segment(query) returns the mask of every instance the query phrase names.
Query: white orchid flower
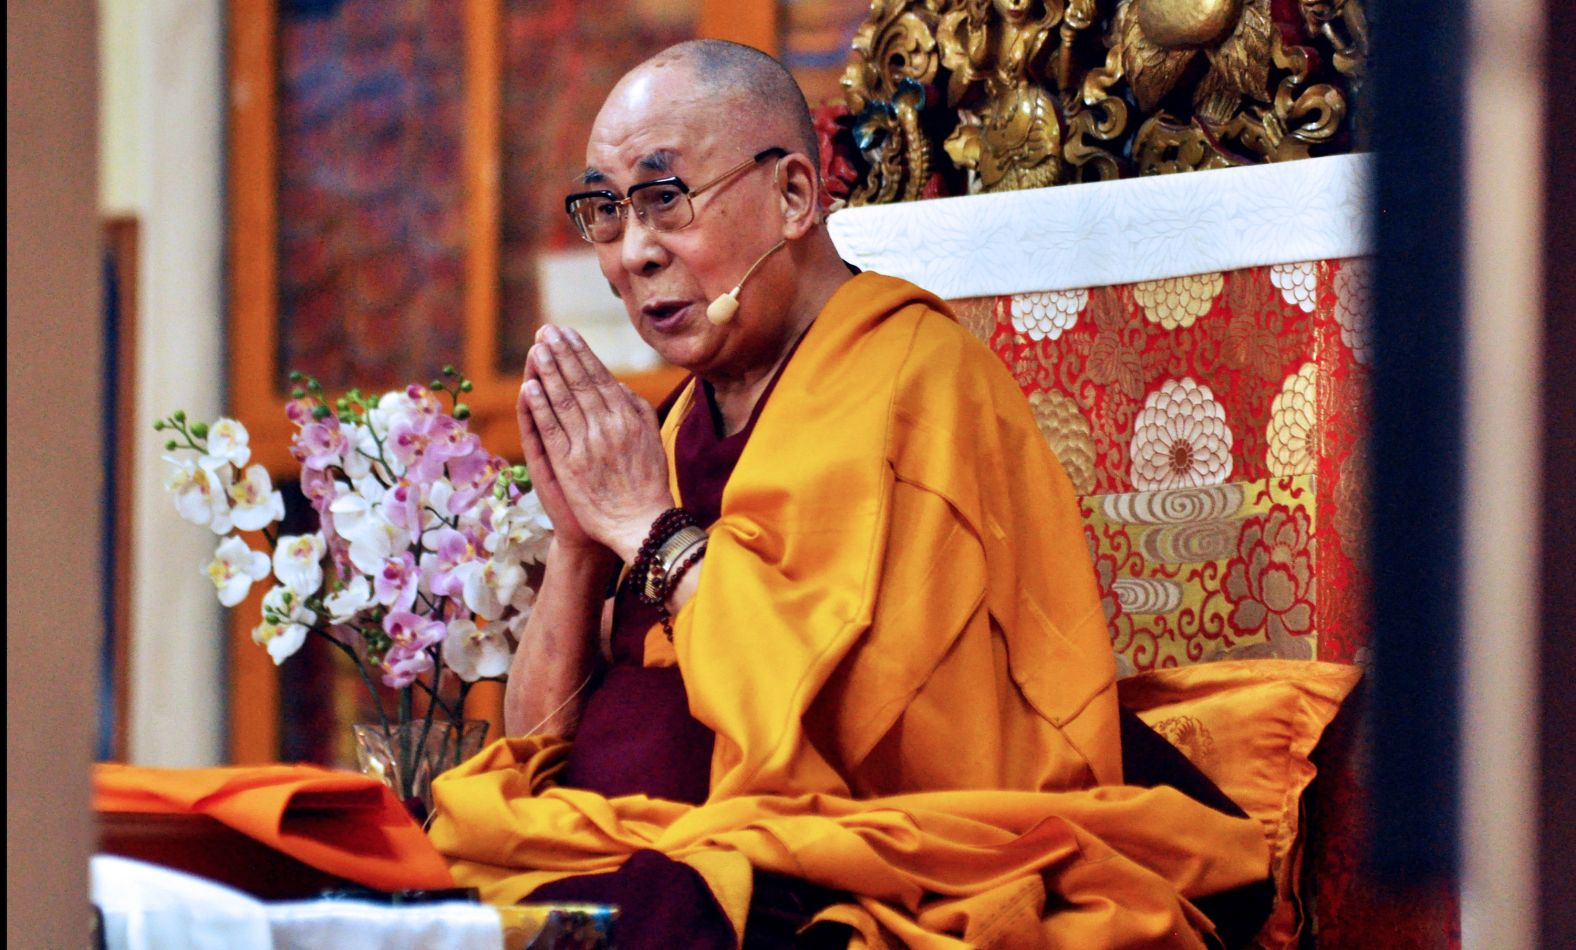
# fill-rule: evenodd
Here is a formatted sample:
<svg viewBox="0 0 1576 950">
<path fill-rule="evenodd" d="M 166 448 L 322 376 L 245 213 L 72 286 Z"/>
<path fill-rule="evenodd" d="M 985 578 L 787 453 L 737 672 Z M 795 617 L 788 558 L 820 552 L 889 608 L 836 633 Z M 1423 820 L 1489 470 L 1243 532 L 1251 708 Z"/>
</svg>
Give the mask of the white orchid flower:
<svg viewBox="0 0 1576 950">
<path fill-rule="evenodd" d="M 493 530 L 484 541 L 484 545 L 495 557 L 530 563 L 545 561 L 552 537 L 552 525 L 535 492 L 531 490 L 511 504 L 494 506 L 491 518 Z"/>
<path fill-rule="evenodd" d="M 326 544 L 321 533 L 279 537 L 273 559 L 274 573 L 280 583 L 297 595 L 299 599 L 304 599 L 318 590 L 323 580 L 322 559 L 326 551 Z"/>
<path fill-rule="evenodd" d="M 166 480 L 165 487 L 174 497 L 176 508 L 182 518 L 198 525 L 208 525 L 216 534 L 225 535 L 231 531 L 232 525 L 227 495 L 230 468 L 223 460 L 204 455 L 195 460 L 168 455 L 163 458 L 177 467 Z"/>
<path fill-rule="evenodd" d="M 324 602 L 330 613 L 331 619 L 337 623 L 346 622 L 372 603 L 372 588 L 367 576 L 356 574 L 343 589 L 327 597 Z"/>
<path fill-rule="evenodd" d="M 480 628 L 471 620 L 457 620 L 449 623 L 447 634 L 441 648 L 444 661 L 463 681 L 474 682 L 479 679 L 502 675 L 510 666 L 511 652 L 504 631 L 508 625 L 501 623 L 490 623 Z"/>
<path fill-rule="evenodd" d="M 365 497 L 355 494 L 347 494 L 336 498 L 330 507 L 336 533 L 350 542 L 349 557 L 356 569 L 365 574 L 374 574 L 382 570 L 385 561 L 396 551 L 405 548 L 410 542 L 410 535 L 393 524 L 383 515 L 380 504 L 369 502 Z"/>
<path fill-rule="evenodd" d="M 487 620 L 495 620 L 501 617 L 524 578 L 524 571 L 519 565 L 512 562 L 501 562 L 494 560 L 473 560 L 456 567 L 453 572 L 462 580 L 462 598 L 467 608 L 477 615 Z"/>
<path fill-rule="evenodd" d="M 385 484 L 379 480 L 379 476 L 370 469 L 367 475 L 352 479 L 350 490 L 362 497 L 372 504 L 380 503 L 388 490 Z M 382 466 L 375 466 L 379 471 L 383 471 Z"/>
<path fill-rule="evenodd" d="M 512 598 L 508 601 L 508 606 L 514 608 L 520 615 L 528 617 L 534 605 L 537 591 L 529 585 L 522 582 L 514 589 Z"/>
<path fill-rule="evenodd" d="M 250 459 L 249 434 L 241 422 L 230 418 L 220 418 L 213 423 L 209 430 L 207 440 L 207 454 L 213 458 L 220 459 L 239 468 L 245 466 Z"/>
<path fill-rule="evenodd" d="M 438 513 L 434 515 L 431 511 L 427 512 L 425 528 L 431 528 L 439 522 L 439 516 L 450 517 L 455 513 L 450 510 L 449 503 L 455 492 L 452 484 L 446 479 L 440 479 L 430 484 L 426 501 L 426 505 Z"/>
<path fill-rule="evenodd" d="M 206 573 L 216 586 L 218 599 L 224 607 L 234 607 L 245 599 L 253 582 L 262 580 L 269 575 L 269 559 L 266 554 L 252 549 L 240 538 L 232 535 L 218 545 L 213 560 L 206 566 Z"/>
<path fill-rule="evenodd" d="M 380 454 L 375 436 L 369 427 L 358 423 L 350 423 L 343 426 L 348 445 L 343 457 L 343 468 L 346 475 L 353 480 L 365 479 L 371 474 L 373 461 Z"/>
<path fill-rule="evenodd" d="M 228 493 L 231 504 L 230 514 L 234 527 L 243 530 L 258 530 L 275 521 L 283 519 L 285 515 L 282 493 L 272 488 L 271 481 L 265 468 L 259 464 L 248 467 L 242 478 L 230 486 Z"/>
<path fill-rule="evenodd" d="M 277 666 L 300 649 L 317 618 L 316 613 L 305 606 L 304 601 L 286 587 L 276 586 L 265 595 L 263 602 L 264 621 L 251 632 L 254 642 L 265 647 Z"/>
</svg>

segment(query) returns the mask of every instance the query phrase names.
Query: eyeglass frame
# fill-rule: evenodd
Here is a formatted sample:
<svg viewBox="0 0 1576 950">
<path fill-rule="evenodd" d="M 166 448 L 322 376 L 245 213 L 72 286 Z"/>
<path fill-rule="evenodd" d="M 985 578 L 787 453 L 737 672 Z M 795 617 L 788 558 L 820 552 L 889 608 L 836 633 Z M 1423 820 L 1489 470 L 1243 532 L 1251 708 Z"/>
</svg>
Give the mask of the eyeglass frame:
<svg viewBox="0 0 1576 950">
<path fill-rule="evenodd" d="M 705 183 L 693 189 L 678 176 L 668 176 L 637 183 L 631 186 L 621 199 L 611 188 L 569 194 L 564 200 L 565 213 L 574 221 L 577 231 L 585 242 L 596 244 L 612 243 L 622 238 L 627 221 L 627 209 L 632 208 L 634 195 L 641 190 L 659 186 L 676 187 L 691 204 L 691 219 L 680 227 L 665 229 L 653 227 L 637 208 L 634 218 L 649 230 L 665 234 L 681 230 L 693 224 L 695 217 L 692 198 L 771 157 L 782 158 L 790 154 L 786 148 L 773 146 L 759 152 Z M 612 200 L 618 211 L 620 230 L 616 236 L 600 242 L 593 240 L 579 218 L 572 210 L 574 204 L 580 200 L 594 197 L 606 197 Z"/>
</svg>

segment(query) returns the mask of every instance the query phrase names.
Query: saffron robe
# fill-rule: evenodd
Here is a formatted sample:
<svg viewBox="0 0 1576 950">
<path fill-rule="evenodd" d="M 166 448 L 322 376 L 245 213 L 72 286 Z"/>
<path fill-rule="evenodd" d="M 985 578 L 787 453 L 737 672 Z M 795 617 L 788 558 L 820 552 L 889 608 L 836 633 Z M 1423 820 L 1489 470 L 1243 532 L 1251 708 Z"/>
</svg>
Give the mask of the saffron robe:
<svg viewBox="0 0 1576 950">
<path fill-rule="evenodd" d="M 433 837 L 459 884 L 478 886 L 489 900 L 511 903 L 554 878 L 610 871 L 638 850 L 653 849 L 695 868 L 741 933 L 754 867 L 856 895 L 820 916 L 854 926 L 864 944 L 1069 946 L 1198 945 L 1209 921 L 1186 899 L 1260 881 L 1268 871 L 1268 851 L 1257 823 L 1217 812 L 1170 788 L 1122 787 L 1114 666 L 1071 484 L 1051 456 L 1016 385 L 996 360 L 949 317 L 942 302 L 905 282 L 866 273 L 842 286 L 799 344 L 728 483 L 695 595 L 676 616 L 673 649 L 695 718 L 714 732 L 709 797 L 699 806 L 634 795 L 611 798 L 554 784 L 569 743 L 545 736 L 505 739 L 436 781 Z M 663 428 L 667 446 L 695 397 L 684 395 Z"/>
</svg>

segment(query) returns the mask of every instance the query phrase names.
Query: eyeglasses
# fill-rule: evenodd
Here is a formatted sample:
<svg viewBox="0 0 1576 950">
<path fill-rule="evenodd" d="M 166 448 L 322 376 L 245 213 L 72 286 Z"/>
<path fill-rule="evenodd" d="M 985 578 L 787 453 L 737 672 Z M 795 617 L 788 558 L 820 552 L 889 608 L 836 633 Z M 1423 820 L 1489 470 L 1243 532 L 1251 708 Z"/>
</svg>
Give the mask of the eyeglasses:
<svg viewBox="0 0 1576 950">
<path fill-rule="evenodd" d="M 565 197 L 565 210 L 574 222 L 582 238 L 591 243 L 607 243 L 618 239 L 623 233 L 626 207 L 632 207 L 638 220 L 650 230 L 663 232 L 680 230 L 694 221 L 692 198 L 769 158 L 780 158 L 789 154 L 785 148 L 771 147 L 736 165 L 705 184 L 692 189 L 676 175 L 638 183 L 630 187 L 622 200 L 614 191 L 604 190 L 576 193 Z"/>
</svg>

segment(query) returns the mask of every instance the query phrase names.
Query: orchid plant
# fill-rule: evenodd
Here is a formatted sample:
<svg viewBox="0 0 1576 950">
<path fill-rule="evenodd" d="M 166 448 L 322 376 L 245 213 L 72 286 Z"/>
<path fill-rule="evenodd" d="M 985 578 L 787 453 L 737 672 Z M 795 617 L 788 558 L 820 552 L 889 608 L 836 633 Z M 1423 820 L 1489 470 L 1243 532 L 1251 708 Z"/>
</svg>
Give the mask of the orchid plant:
<svg viewBox="0 0 1576 950">
<path fill-rule="evenodd" d="M 244 601 L 254 583 L 271 581 L 253 637 L 279 665 L 314 634 L 350 657 L 372 695 L 384 734 L 393 741 L 394 728 L 419 720 L 429 730 L 439 709 L 454 727 L 461 726 L 466 693 L 478 680 L 503 678 L 535 597 L 531 568 L 545 560 L 552 529 L 522 466 L 511 466 L 485 450 L 466 424 L 470 413 L 461 396 L 473 385 L 451 366 L 440 379 L 375 396 L 354 390 L 330 404 L 317 380 L 293 372 L 294 391 L 285 412 L 296 427 L 290 451 L 301 464 L 301 488 L 319 518 L 319 531 L 282 536 L 272 527 L 286 516 L 283 500 L 262 464 L 248 464 L 251 453 L 247 431 L 237 420 L 191 421 L 179 410 L 153 426 L 173 436 L 164 444 L 173 470 L 166 483 L 180 515 L 222 537 L 206 570 L 221 603 L 230 608 Z M 387 710 L 373 677 L 398 693 L 397 711 Z M 272 549 L 271 556 L 253 547 L 240 532 L 261 532 Z M 417 692 L 426 696 L 425 713 L 414 715 Z M 405 767 L 402 782 L 412 782 L 416 769 Z"/>
</svg>

